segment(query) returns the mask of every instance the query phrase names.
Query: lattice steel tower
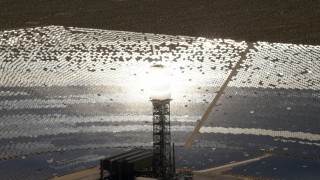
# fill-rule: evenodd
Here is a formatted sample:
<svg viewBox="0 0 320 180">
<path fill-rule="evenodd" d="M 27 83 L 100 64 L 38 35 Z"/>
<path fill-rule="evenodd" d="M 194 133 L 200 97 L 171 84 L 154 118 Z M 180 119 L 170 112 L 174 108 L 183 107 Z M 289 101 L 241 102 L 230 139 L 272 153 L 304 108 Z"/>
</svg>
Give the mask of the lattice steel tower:
<svg viewBox="0 0 320 180">
<path fill-rule="evenodd" d="M 152 100 L 153 108 L 153 139 L 154 161 L 154 171 L 155 177 L 162 179 L 169 179 L 173 177 L 173 167 L 171 153 L 171 144 L 170 121 L 170 98 L 165 100 Z"/>
<path fill-rule="evenodd" d="M 156 178 L 165 180 L 173 178 L 174 173 L 173 167 L 173 163 L 171 153 L 171 144 L 170 121 L 170 109 L 171 93 L 170 74 L 169 70 L 162 65 L 153 65 L 150 70 L 150 95 L 151 101 L 153 105 L 153 148 L 154 152 L 153 167 L 154 175 Z"/>
</svg>

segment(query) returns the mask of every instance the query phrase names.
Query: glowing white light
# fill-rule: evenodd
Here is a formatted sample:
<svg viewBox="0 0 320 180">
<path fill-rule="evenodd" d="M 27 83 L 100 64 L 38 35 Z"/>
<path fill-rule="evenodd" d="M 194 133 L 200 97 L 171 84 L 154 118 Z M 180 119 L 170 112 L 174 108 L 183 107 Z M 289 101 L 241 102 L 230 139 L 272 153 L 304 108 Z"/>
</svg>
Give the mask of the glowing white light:
<svg viewBox="0 0 320 180">
<path fill-rule="evenodd" d="M 148 81 L 150 92 L 150 98 L 154 100 L 161 100 L 170 99 L 171 97 L 171 84 L 170 73 L 169 69 L 162 65 L 155 65 L 150 68 L 150 72 Z"/>
</svg>

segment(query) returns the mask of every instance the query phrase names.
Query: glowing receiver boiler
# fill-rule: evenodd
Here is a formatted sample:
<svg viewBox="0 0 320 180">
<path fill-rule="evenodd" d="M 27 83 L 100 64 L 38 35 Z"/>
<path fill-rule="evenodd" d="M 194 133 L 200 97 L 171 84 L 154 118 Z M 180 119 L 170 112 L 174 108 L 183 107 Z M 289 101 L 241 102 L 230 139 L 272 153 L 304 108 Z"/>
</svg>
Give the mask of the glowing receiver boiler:
<svg viewBox="0 0 320 180">
<path fill-rule="evenodd" d="M 170 99 L 171 97 L 171 87 L 170 72 L 168 68 L 163 65 L 154 65 L 150 67 L 149 85 L 150 93 L 150 98 L 153 100 L 163 100 Z"/>
</svg>

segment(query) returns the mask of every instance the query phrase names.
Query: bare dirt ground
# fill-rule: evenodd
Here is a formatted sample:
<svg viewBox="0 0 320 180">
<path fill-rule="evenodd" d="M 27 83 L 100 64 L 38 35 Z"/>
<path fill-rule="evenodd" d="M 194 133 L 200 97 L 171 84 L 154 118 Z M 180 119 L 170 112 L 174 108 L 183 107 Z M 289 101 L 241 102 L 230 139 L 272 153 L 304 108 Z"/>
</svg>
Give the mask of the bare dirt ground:
<svg viewBox="0 0 320 180">
<path fill-rule="evenodd" d="M 13 29 L 37 26 L 54 25 L 58 25 L 82 27 L 141 32 L 159 33 L 163 34 L 180 35 L 198 36 L 210 38 L 227 38 L 240 40 L 297 43 L 320 45 L 320 0 L 0 0 L 0 30 Z"/>
</svg>

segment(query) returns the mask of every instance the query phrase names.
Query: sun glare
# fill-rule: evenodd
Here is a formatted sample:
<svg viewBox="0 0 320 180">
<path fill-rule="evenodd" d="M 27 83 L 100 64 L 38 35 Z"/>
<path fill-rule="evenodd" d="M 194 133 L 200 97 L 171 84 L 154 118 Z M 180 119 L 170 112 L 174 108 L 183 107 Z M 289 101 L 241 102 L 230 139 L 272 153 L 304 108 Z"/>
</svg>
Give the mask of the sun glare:
<svg viewBox="0 0 320 180">
<path fill-rule="evenodd" d="M 147 79 L 147 83 L 149 87 L 149 94 L 151 99 L 158 100 L 170 99 L 171 97 L 171 77 L 169 68 L 161 64 L 155 64 L 157 65 L 152 65 L 150 68 L 149 74 Z"/>
</svg>

